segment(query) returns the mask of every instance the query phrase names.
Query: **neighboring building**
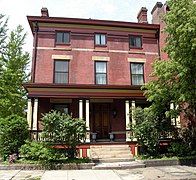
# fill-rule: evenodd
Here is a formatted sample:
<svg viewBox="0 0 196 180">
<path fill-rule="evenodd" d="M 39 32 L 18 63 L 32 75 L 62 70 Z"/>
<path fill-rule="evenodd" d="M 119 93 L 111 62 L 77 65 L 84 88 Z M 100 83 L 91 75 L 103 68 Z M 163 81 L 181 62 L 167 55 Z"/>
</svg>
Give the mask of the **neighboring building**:
<svg viewBox="0 0 196 180">
<path fill-rule="evenodd" d="M 160 24 L 147 24 L 147 8 L 142 8 L 138 15 L 138 23 L 87 19 L 50 17 L 47 9 L 42 7 L 41 16 L 27 16 L 34 37 L 33 58 L 32 63 L 31 82 L 24 85 L 28 93 L 28 112 L 27 116 L 30 129 L 35 138 L 39 139 L 42 128 L 41 120 L 42 114 L 48 112 L 52 109 L 56 109 L 71 114 L 75 117 L 83 118 L 86 122 L 87 129 L 86 142 L 87 150 L 91 145 L 96 143 L 92 140 L 96 138 L 96 142 L 106 142 L 110 140 L 121 143 L 130 144 L 133 155 L 135 147 L 135 142 L 130 140 L 130 130 L 129 126 L 130 122 L 135 123 L 133 119 L 129 116 L 129 108 L 137 106 L 145 107 L 149 105 L 140 89 L 141 85 L 151 80 L 152 64 L 154 60 L 160 57 Z M 157 4 L 153 10 L 153 19 L 157 18 L 156 14 L 163 5 Z M 88 155 L 83 152 L 83 156 Z M 154 22 L 159 23 L 159 21 Z"/>
</svg>

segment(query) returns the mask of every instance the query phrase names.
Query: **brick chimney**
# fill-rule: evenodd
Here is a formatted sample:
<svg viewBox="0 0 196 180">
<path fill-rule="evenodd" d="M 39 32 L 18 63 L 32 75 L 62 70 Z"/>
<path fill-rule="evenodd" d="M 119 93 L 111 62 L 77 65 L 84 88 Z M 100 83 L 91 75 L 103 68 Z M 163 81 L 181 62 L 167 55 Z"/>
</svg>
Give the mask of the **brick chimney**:
<svg viewBox="0 0 196 180">
<path fill-rule="evenodd" d="M 146 7 L 142 7 L 138 14 L 137 19 L 138 19 L 138 23 L 148 23 L 147 18 L 147 11 L 148 11 Z"/>
<path fill-rule="evenodd" d="M 44 17 L 49 17 L 49 13 L 47 8 L 43 7 L 41 10 L 41 16 Z"/>
<path fill-rule="evenodd" d="M 165 14 L 164 11 L 164 7 L 162 3 L 161 2 L 157 2 L 153 8 L 151 12 L 152 16 L 152 23 L 155 24 L 160 24 L 163 16 Z"/>
</svg>

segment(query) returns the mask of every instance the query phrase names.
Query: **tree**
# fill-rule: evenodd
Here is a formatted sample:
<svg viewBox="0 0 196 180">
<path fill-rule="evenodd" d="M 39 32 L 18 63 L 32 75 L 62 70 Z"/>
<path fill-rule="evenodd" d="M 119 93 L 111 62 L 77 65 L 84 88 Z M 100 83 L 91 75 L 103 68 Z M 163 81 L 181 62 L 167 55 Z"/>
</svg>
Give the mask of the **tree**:
<svg viewBox="0 0 196 180">
<path fill-rule="evenodd" d="M 26 34 L 23 33 L 23 29 L 21 26 L 17 26 L 16 30 L 11 31 L 8 42 L 4 50 L 3 54 L 1 54 L 0 60 L 0 64 L 2 64 L 1 68 L 1 72 L 0 85 L 1 83 L 0 92 L 0 117 L 6 117 L 12 114 L 17 114 L 21 116 L 24 116 L 24 112 L 26 104 L 26 99 L 25 97 L 26 93 L 23 87 L 22 88 L 22 83 L 26 82 L 28 79 L 28 75 L 26 71 L 27 69 L 27 65 L 29 61 L 29 55 L 27 52 L 23 52 L 22 46 L 23 47 Z"/>
<path fill-rule="evenodd" d="M 8 19 L 4 20 L 4 15 L 0 14 L 0 80 L 2 77 L 1 78 L 2 74 L 3 68 L 3 63 L 2 58 L 6 45 L 5 41 L 6 41 L 7 36 L 6 32 L 7 34 L 7 20 Z"/>
<path fill-rule="evenodd" d="M 194 132 L 192 128 L 196 125 L 196 115 L 195 117 L 196 109 L 196 29 L 195 31 L 196 23 L 196 4 L 191 0 L 179 0 L 177 1 L 169 0 L 167 1 L 170 11 L 166 14 L 165 19 L 166 26 L 165 31 L 167 33 L 166 46 L 165 50 L 169 57 L 169 61 L 158 60 L 154 62 L 153 69 L 153 75 L 155 79 L 144 86 L 145 94 L 148 100 L 152 102 L 151 110 L 159 117 L 159 122 L 169 124 L 170 118 L 177 117 L 180 113 L 184 115 L 187 121 L 187 126 L 190 132 Z M 176 105 L 176 109 L 172 110 L 169 109 L 171 101 Z M 194 137 L 191 139 L 195 139 Z"/>
</svg>

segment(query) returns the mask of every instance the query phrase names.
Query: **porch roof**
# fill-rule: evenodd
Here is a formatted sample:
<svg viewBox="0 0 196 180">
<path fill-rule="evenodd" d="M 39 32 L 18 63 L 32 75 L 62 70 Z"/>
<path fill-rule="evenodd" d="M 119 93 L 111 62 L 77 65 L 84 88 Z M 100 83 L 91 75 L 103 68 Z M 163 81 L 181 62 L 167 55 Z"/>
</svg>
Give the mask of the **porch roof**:
<svg viewBox="0 0 196 180">
<path fill-rule="evenodd" d="M 141 89 L 141 86 L 121 85 L 97 85 L 75 84 L 64 84 L 44 83 L 25 83 L 27 84 L 23 84 L 24 88 L 26 89 L 28 93 L 28 97 L 43 97 L 64 98 L 138 98 L 143 99 L 145 98 Z"/>
</svg>

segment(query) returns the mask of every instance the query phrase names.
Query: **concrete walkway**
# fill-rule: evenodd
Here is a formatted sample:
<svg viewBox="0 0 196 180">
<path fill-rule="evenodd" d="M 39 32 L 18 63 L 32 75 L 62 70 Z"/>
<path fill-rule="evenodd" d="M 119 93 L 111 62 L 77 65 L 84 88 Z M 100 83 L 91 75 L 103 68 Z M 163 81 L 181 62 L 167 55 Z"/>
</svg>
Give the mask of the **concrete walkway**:
<svg viewBox="0 0 196 180">
<path fill-rule="evenodd" d="M 163 166 L 161 167 L 154 167 L 142 168 L 122 170 L 61 170 L 53 171 L 55 170 L 50 171 L 36 170 L 29 171 L 19 170 L 0 170 L 0 180 L 40 180 L 38 179 L 45 180 L 99 180 L 147 180 L 145 179 L 151 180 L 162 179 L 166 180 L 173 179 L 194 179 L 196 180 L 196 167 L 188 166 Z"/>
</svg>

